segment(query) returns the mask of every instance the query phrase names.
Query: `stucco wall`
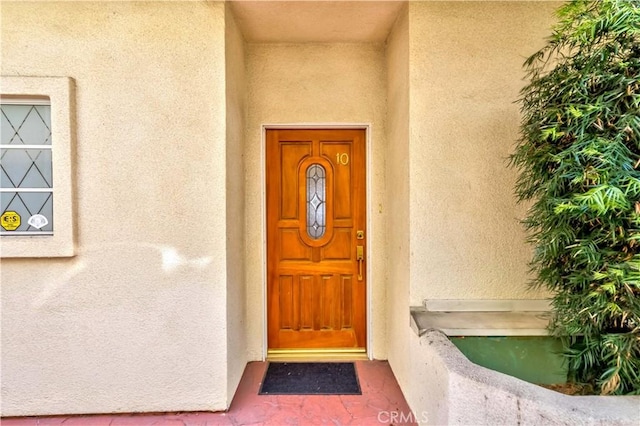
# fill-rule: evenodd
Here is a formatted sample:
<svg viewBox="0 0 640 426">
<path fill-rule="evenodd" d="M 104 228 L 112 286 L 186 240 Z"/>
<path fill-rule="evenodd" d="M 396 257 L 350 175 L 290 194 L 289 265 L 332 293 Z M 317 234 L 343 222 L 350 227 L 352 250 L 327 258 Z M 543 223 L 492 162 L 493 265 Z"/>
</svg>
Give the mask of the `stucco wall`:
<svg viewBox="0 0 640 426">
<path fill-rule="evenodd" d="M 225 13 L 226 113 L 226 162 L 225 166 L 226 182 L 226 210 L 227 230 L 226 234 L 227 254 L 227 328 L 226 333 L 227 349 L 227 405 L 230 405 L 247 361 L 246 354 L 246 298 L 244 266 L 245 197 L 244 188 L 244 138 L 246 107 L 246 88 L 244 40 L 235 20 L 230 6 L 226 2 Z"/>
<path fill-rule="evenodd" d="M 545 2 L 411 2 L 400 15 L 387 42 L 389 138 L 386 159 L 388 197 L 390 208 L 387 228 L 389 253 L 387 290 L 389 321 L 388 350 L 390 363 L 410 405 L 416 410 L 428 402 L 429 410 L 438 412 L 446 392 L 419 379 L 423 354 L 421 348 L 411 343 L 408 305 L 421 305 L 424 299 L 525 299 L 545 296 L 528 290 L 527 264 L 531 254 L 519 221 L 524 216 L 525 207 L 516 205 L 513 190 L 516 172 L 507 168 L 507 159 L 518 137 L 519 110 L 514 101 L 524 83 L 521 65 L 525 57 L 541 47 L 558 4 Z"/>
<path fill-rule="evenodd" d="M 385 212 L 384 185 L 384 150 L 386 134 L 385 65 L 383 46 L 378 44 L 251 44 L 247 45 L 248 111 L 246 139 L 246 215 L 247 223 L 246 248 L 247 310 L 252 313 L 248 320 L 249 359 L 259 359 L 263 356 L 264 314 L 264 285 L 263 266 L 265 262 L 263 196 L 264 192 L 262 130 L 262 124 L 323 123 L 371 123 L 371 156 L 369 169 L 370 201 L 368 240 L 368 265 L 372 291 L 373 356 L 385 359 L 385 262 L 384 217 Z"/>
<path fill-rule="evenodd" d="M 573 396 L 565 395 L 493 370 L 472 363 L 440 331 L 430 330 L 420 337 L 414 334 L 410 338 L 416 358 L 412 364 L 413 373 L 411 380 L 429 391 L 410 395 L 408 402 L 420 424 L 445 425 L 529 425 L 533 426 L 552 425 L 607 425 L 632 426 L 638 423 L 640 396 Z"/>
<path fill-rule="evenodd" d="M 411 178 L 409 171 L 409 119 L 409 28 L 408 7 L 404 7 L 400 13 L 387 41 L 386 56 L 388 75 L 388 140 L 385 148 L 387 188 L 386 198 L 388 209 L 386 228 L 388 253 L 387 302 L 388 321 L 387 328 L 389 346 L 387 351 L 389 361 L 403 389 L 409 373 L 408 368 L 409 347 L 407 338 L 408 332 L 410 273 L 410 230 L 409 226 L 410 210 L 409 186 Z"/>
<path fill-rule="evenodd" d="M 237 248 L 226 240 L 227 228 L 237 229 L 237 222 L 226 222 L 225 204 L 233 211 L 238 200 L 226 201 L 225 168 L 225 102 L 216 102 L 225 98 L 225 37 L 224 4 L 212 2 L 62 2 L 56 3 L 2 2 L 2 75 L 68 76 L 75 79 L 77 90 L 77 165 L 76 182 L 78 256 L 67 259 L 2 259 L 2 415 L 225 409 L 228 402 L 226 289 L 236 285 L 237 269 L 227 277 L 227 250 Z M 231 155 L 237 165 L 237 152 Z"/>
<path fill-rule="evenodd" d="M 527 264 L 531 257 L 519 219 L 523 218 L 526 208 L 516 205 L 513 190 L 516 172 L 507 168 L 508 158 L 518 137 L 519 111 L 515 101 L 523 84 L 522 64 L 525 57 L 539 49 L 548 33 L 557 3 L 543 2 L 410 2 L 410 123 L 410 149 L 409 154 L 410 184 L 411 304 L 418 305 L 426 298 L 441 299 L 472 299 L 535 298 L 543 295 L 528 290 Z"/>
<path fill-rule="evenodd" d="M 284 123 L 370 123 L 368 263 L 371 294 L 372 355 L 389 359 L 409 402 L 426 391 L 413 377 L 408 308 L 427 298 L 533 298 L 541 295 L 526 291 L 526 265 L 531 255 L 518 221 L 524 213 L 513 198 L 514 171 L 505 166 L 517 136 L 518 108 L 513 103 L 522 84 L 522 59 L 540 46 L 557 4 L 545 2 L 412 2 L 401 13 L 387 44 L 245 44 L 227 6 L 216 2 L 23 2 L 2 4 L 2 75 L 72 76 L 77 88 L 76 184 L 78 256 L 68 259 L 2 259 L 2 415 L 131 411 L 214 410 L 226 408 L 247 359 L 262 359 L 264 345 L 264 193 L 262 125 Z"/>
</svg>

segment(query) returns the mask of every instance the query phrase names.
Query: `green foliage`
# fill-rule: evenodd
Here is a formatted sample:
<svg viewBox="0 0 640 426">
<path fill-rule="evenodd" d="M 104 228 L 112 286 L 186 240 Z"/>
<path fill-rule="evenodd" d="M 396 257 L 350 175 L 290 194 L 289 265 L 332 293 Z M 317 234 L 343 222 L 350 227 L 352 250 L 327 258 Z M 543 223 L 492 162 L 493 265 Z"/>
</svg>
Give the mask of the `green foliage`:
<svg viewBox="0 0 640 426">
<path fill-rule="evenodd" d="M 570 372 L 575 380 L 592 384 L 601 394 L 640 394 L 640 0 L 580 0 L 569 2 L 558 11 L 559 21 L 545 47 L 525 61 L 529 83 L 521 92 L 522 136 L 510 161 L 520 172 L 515 191 L 520 200 L 530 200 L 532 205 L 524 222 L 536 250 L 531 265 L 535 276 L 534 285 L 553 291 L 554 316 L 550 326 L 551 334 L 564 337 Z"/>
</svg>

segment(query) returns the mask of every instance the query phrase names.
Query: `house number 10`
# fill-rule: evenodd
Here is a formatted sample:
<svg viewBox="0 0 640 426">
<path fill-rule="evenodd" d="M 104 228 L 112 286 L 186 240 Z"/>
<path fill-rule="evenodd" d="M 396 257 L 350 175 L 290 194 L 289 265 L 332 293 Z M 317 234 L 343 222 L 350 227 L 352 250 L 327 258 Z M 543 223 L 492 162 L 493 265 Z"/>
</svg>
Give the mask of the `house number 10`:
<svg viewBox="0 0 640 426">
<path fill-rule="evenodd" d="M 346 153 L 337 153 L 336 156 L 336 162 L 341 165 L 348 165 L 349 163 L 349 155 Z"/>
</svg>

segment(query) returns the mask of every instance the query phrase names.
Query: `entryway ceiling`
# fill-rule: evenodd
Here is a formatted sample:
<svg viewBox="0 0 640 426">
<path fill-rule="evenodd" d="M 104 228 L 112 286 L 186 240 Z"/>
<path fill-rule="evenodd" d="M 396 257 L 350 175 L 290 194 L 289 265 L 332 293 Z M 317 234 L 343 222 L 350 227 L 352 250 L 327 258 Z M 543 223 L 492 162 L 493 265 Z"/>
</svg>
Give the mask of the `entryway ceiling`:
<svg viewBox="0 0 640 426">
<path fill-rule="evenodd" d="M 345 42 L 385 42 L 399 11 L 406 2 L 401 0 L 381 1 L 279 1 L 231 0 L 233 12 L 247 42 L 268 43 L 301 43 L 314 42 L 318 43 Z"/>
</svg>

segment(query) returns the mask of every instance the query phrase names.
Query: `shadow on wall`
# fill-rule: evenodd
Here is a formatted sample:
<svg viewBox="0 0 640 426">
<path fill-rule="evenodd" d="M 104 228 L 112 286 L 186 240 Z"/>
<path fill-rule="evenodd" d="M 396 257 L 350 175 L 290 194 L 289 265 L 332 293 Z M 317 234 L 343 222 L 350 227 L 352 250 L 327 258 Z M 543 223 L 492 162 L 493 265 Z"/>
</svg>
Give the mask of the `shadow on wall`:
<svg viewBox="0 0 640 426">
<path fill-rule="evenodd" d="M 118 281 L 127 281 L 124 286 L 138 285 L 142 281 L 147 283 L 151 281 L 160 284 L 169 279 L 171 285 L 176 285 L 178 280 L 171 280 L 171 274 L 183 280 L 191 273 L 204 270 L 212 263 L 213 257 L 187 258 L 174 247 L 148 243 L 131 244 L 126 242 L 90 246 L 79 253 L 65 272 L 60 276 L 46 283 L 41 292 L 33 302 L 34 308 L 40 308 L 49 302 L 58 298 L 59 294 L 74 289 L 80 289 L 88 277 L 92 283 L 104 281 L 107 287 L 112 288 L 119 287 Z M 114 281 L 109 282 L 109 278 L 114 278 Z"/>
<path fill-rule="evenodd" d="M 82 250 L 76 258 L 62 261 L 30 263 L 21 260 L 3 265 L 2 336 L 2 415 L 81 414 L 85 413 L 224 409 L 225 389 L 216 385 L 226 378 L 225 347 L 219 343 L 225 339 L 225 295 L 226 283 L 217 267 L 214 253 L 209 257 L 190 257 L 176 247 L 144 243 L 110 243 Z"/>
</svg>

